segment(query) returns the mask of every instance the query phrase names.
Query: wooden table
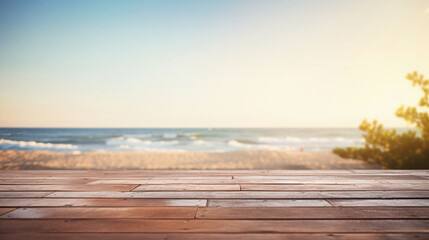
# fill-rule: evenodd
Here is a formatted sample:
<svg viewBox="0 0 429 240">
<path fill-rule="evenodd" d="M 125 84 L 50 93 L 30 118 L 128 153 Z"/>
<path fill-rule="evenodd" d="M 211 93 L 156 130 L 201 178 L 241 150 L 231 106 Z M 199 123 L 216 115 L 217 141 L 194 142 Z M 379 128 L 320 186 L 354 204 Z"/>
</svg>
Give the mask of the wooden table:
<svg viewBox="0 0 429 240">
<path fill-rule="evenodd" d="M 142 170 L 120 171 L 93 171 L 59 170 L 23 171 L 0 171 L 0 239 L 209 239 L 397 239 L 429 239 L 429 171 L 407 170 L 400 171 L 386 170 L 269 170 L 227 170 L 213 171 L 196 170 L 146 171 Z"/>
</svg>

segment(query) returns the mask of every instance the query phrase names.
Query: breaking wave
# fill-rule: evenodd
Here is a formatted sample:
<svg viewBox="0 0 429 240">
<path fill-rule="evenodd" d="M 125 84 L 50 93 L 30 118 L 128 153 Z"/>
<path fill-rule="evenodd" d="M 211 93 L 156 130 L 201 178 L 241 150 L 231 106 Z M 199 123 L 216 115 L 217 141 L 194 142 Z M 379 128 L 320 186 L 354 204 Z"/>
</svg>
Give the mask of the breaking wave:
<svg viewBox="0 0 429 240">
<path fill-rule="evenodd" d="M 176 151 L 203 152 L 219 152 L 243 150 L 278 150 L 301 151 L 331 151 L 334 147 L 363 146 L 364 141 L 358 129 L 254 129 L 239 128 L 235 129 L 200 129 L 196 128 L 188 129 L 37 129 L 18 129 L 0 128 L 0 150 L 46 150 L 70 152 L 74 151 L 89 152 L 102 150 L 107 152 L 112 151 Z"/>
<path fill-rule="evenodd" d="M 17 141 L 5 139 L 0 139 L 0 144 L 1 146 L 7 148 L 5 149 L 25 148 L 38 150 L 36 149 L 77 149 L 77 146 L 70 144 L 60 144 L 46 143 L 31 141 Z"/>
</svg>

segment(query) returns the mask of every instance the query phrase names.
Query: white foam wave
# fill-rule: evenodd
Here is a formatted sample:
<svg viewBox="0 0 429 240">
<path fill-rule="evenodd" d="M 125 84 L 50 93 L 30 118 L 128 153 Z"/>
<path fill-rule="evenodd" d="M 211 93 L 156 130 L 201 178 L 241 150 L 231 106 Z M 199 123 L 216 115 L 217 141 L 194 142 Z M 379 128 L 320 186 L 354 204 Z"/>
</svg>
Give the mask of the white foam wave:
<svg viewBox="0 0 429 240">
<path fill-rule="evenodd" d="M 295 150 L 292 147 L 284 145 L 282 146 L 278 145 L 260 144 L 250 144 L 242 143 L 238 141 L 234 140 L 230 140 L 228 143 L 228 145 L 234 147 L 242 149 L 248 149 L 267 150 Z"/>
<path fill-rule="evenodd" d="M 121 145 L 119 148 L 119 149 L 129 151 L 134 151 L 153 152 L 186 152 L 186 150 L 182 149 L 165 148 L 159 147 L 138 146 Z"/>
<path fill-rule="evenodd" d="M 131 137 L 129 138 L 127 138 L 126 141 L 129 142 L 134 143 L 138 143 L 142 142 L 140 139 Z"/>
<path fill-rule="evenodd" d="M 2 145 L 6 147 L 6 148 L 11 147 L 29 148 L 36 149 L 77 149 L 77 146 L 70 144 L 62 144 L 44 143 L 32 141 L 17 141 L 5 139 L 0 139 L 0 145 Z"/>
<path fill-rule="evenodd" d="M 161 152 L 170 151 L 180 151 L 180 148 L 179 150 L 171 149 L 166 149 L 170 146 L 175 145 L 179 143 L 177 140 L 171 141 L 158 141 L 142 140 L 135 138 L 122 138 L 122 141 L 117 138 L 116 138 L 114 139 L 109 139 L 106 144 L 110 145 L 115 146 L 116 150 L 135 151 L 153 152 L 158 151 L 163 151 Z"/>
<path fill-rule="evenodd" d="M 163 137 L 167 139 L 172 139 L 177 138 L 178 135 L 174 133 L 165 133 L 164 132 Z"/>
<path fill-rule="evenodd" d="M 173 141 L 163 141 L 155 142 L 152 144 L 167 145 L 175 145 L 179 143 L 179 141 L 175 140 Z"/>
<path fill-rule="evenodd" d="M 191 143 L 194 145 L 200 146 L 207 145 L 211 145 L 209 143 L 203 140 L 196 140 Z"/>
<path fill-rule="evenodd" d="M 108 140 L 107 140 L 106 144 L 109 145 L 125 145 L 130 144 L 135 145 L 146 144 L 150 144 L 153 143 L 149 140 L 145 140 L 143 141 L 137 138 L 129 137 L 130 138 L 118 137 L 116 138 L 112 138 Z"/>
<path fill-rule="evenodd" d="M 239 142 L 235 140 L 230 140 L 228 143 L 228 145 L 236 147 L 242 147 L 247 145 L 248 144 L 244 144 Z"/>
</svg>

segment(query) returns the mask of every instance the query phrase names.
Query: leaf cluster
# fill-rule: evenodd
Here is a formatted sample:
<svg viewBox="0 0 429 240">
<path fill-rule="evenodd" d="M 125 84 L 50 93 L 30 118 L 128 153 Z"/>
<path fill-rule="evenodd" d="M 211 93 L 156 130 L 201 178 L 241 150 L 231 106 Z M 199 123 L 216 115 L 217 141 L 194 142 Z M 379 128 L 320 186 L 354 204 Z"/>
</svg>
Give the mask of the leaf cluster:
<svg viewBox="0 0 429 240">
<path fill-rule="evenodd" d="M 396 112 L 396 116 L 403 119 L 412 125 L 419 129 L 419 133 L 411 130 L 400 134 L 395 130 L 389 130 L 383 129 L 383 125 L 379 123 L 375 120 L 371 122 L 364 120 L 358 128 L 366 133 L 363 136 L 365 140 L 365 146 L 362 148 L 353 147 L 343 148 L 336 148 L 332 151 L 341 157 L 346 158 L 360 159 L 369 163 L 378 164 L 384 168 L 393 169 L 425 169 L 429 168 L 429 118 L 427 110 L 429 107 L 429 80 L 424 78 L 424 76 L 416 72 L 408 74 L 406 78 L 412 82 L 413 86 L 419 86 L 424 95 L 419 102 L 419 109 L 415 107 L 407 107 L 401 106 Z"/>
</svg>

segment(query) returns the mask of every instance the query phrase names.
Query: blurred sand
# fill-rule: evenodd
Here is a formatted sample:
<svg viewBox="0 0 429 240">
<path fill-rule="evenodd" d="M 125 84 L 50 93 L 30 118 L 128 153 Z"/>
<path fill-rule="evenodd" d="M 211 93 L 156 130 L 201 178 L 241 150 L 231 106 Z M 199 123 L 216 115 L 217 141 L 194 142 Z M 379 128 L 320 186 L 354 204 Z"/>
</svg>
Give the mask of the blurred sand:
<svg viewBox="0 0 429 240">
<path fill-rule="evenodd" d="M 347 159 L 343 159 L 330 152 L 317 152 L 313 153 L 280 151 L 242 151 L 218 153 L 211 153 L 193 152 L 187 153 L 151 152 L 90 152 L 78 154 L 57 152 L 41 151 L 0 151 L 0 169 L 95 169 L 104 170 L 127 169 L 357 169 L 380 168 L 379 166 L 370 165 L 358 160 Z"/>
</svg>

